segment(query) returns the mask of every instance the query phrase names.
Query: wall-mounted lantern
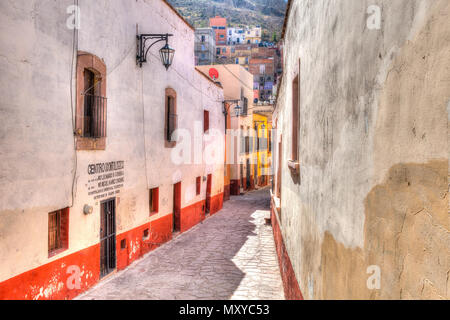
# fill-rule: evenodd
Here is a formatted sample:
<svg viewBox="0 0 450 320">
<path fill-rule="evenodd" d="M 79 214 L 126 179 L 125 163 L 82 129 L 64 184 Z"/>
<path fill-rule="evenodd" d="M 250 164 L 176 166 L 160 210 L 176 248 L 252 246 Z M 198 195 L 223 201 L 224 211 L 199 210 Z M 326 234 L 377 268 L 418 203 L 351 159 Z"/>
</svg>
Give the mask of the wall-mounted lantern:
<svg viewBox="0 0 450 320">
<path fill-rule="evenodd" d="M 224 100 L 222 103 L 223 109 L 222 107 L 222 111 L 225 117 L 225 131 L 228 127 L 227 121 L 227 117 L 228 115 L 232 104 L 236 104 L 235 111 L 236 117 L 239 117 L 241 108 L 238 104 L 242 100 Z"/>
<path fill-rule="evenodd" d="M 165 67 L 167 71 L 172 64 L 175 52 L 175 50 L 169 46 L 168 41 L 169 37 L 174 35 L 170 34 L 143 34 L 137 35 L 138 47 L 138 51 L 136 59 L 137 59 L 137 63 L 141 68 L 143 63 L 147 62 L 147 56 L 149 51 L 154 44 L 164 41 L 167 43 L 160 50 L 160 57 L 162 63 Z M 153 42 L 147 47 L 147 40 L 157 40 Z"/>
<path fill-rule="evenodd" d="M 225 116 L 225 118 L 228 114 L 232 104 L 236 104 L 235 110 L 236 116 L 240 116 L 239 115 L 242 108 L 237 104 L 242 101 L 240 100 L 225 100 L 221 103 L 223 103 L 223 113 Z"/>
</svg>

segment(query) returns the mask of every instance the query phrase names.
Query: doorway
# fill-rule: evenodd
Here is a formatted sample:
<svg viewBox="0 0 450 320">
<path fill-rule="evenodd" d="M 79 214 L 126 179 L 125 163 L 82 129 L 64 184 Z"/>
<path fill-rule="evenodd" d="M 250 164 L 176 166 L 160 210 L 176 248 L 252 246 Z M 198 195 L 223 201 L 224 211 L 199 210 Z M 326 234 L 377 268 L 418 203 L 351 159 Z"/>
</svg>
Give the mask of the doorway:
<svg viewBox="0 0 450 320">
<path fill-rule="evenodd" d="M 244 167 L 243 163 L 240 163 L 240 194 L 242 190 L 243 191 L 245 187 L 244 182 Z"/>
<path fill-rule="evenodd" d="M 101 213 L 100 246 L 100 277 L 102 278 L 106 276 L 112 272 L 116 269 L 116 203 L 115 199 L 111 199 L 101 203 Z"/>
<path fill-rule="evenodd" d="M 251 160 L 247 159 L 246 166 L 246 190 L 250 189 L 251 183 L 251 172 L 250 161 Z"/>
<path fill-rule="evenodd" d="M 210 214 L 211 210 L 211 201 L 212 183 L 212 176 L 210 173 L 207 177 L 207 181 L 206 196 L 206 210 L 205 215 L 206 215 Z"/>
<path fill-rule="evenodd" d="M 173 233 L 180 232 L 181 228 L 181 182 L 180 182 L 174 185 L 173 210 Z"/>
</svg>

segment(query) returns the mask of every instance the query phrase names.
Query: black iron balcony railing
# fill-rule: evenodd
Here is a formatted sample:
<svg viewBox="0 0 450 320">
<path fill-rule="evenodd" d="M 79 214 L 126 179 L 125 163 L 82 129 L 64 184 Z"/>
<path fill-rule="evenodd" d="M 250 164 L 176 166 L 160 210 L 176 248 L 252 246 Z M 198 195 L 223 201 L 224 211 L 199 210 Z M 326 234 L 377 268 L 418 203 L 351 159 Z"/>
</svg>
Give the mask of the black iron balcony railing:
<svg viewBox="0 0 450 320">
<path fill-rule="evenodd" d="M 107 119 L 106 106 L 107 98 L 99 96 L 88 94 L 84 94 L 84 132 L 83 136 L 91 138 L 102 138 L 106 137 L 106 127 Z"/>
</svg>

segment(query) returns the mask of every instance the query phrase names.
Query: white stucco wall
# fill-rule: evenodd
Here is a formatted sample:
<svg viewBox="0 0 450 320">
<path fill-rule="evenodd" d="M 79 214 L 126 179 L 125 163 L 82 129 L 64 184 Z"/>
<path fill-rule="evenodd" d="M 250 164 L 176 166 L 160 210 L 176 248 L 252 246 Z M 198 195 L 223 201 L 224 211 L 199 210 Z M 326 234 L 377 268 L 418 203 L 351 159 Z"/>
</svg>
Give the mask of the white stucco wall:
<svg viewBox="0 0 450 320">
<path fill-rule="evenodd" d="M 426 211 L 433 223 L 410 215 L 412 197 L 418 197 L 425 208 L 431 199 L 427 192 L 429 173 L 419 179 L 411 167 L 417 165 L 425 171 L 434 166 L 433 161 L 447 163 L 448 159 L 446 107 L 450 94 L 446 73 L 450 66 L 448 1 L 433 0 L 355 1 L 332 0 L 326 1 L 298 0 L 292 2 L 284 43 L 284 73 L 275 116 L 278 120 L 278 138 L 283 135 L 281 218 L 284 241 L 305 298 L 367 298 L 444 297 L 448 283 L 444 270 L 449 267 L 448 252 L 442 252 L 432 241 L 449 244 L 448 219 L 442 204 L 445 199 L 445 184 L 439 182 L 447 176 L 441 175 L 430 185 L 441 189 L 441 199 Z M 291 156 L 292 81 L 299 71 L 300 77 L 300 120 L 299 131 L 300 183 L 295 183 L 286 162 Z M 381 291 L 373 291 L 366 289 L 366 268 L 372 264 L 380 266 L 383 274 Z M 421 189 L 409 191 L 386 187 L 400 170 L 404 170 L 406 177 L 419 184 Z M 381 10 L 381 28 L 373 30 L 367 27 L 368 7 L 376 4 Z M 388 189 L 391 197 L 371 202 L 378 188 Z M 419 227 L 424 232 L 427 243 L 417 242 Z M 435 263 L 436 259 L 447 262 L 443 268 Z M 419 252 L 423 246 L 428 260 Z M 439 192 L 433 191 L 433 197 L 439 198 Z M 278 162 L 277 149 L 273 159 Z M 381 216 L 378 209 L 387 215 Z"/>
<path fill-rule="evenodd" d="M 223 137 L 201 142 L 203 138 L 203 110 L 210 110 L 210 127 L 224 134 L 224 118 L 222 112 L 223 90 L 197 72 L 194 67 L 194 31 L 162 1 L 148 0 L 129 1 L 123 0 L 102 1 L 80 0 L 81 26 L 78 32 L 78 41 L 74 41 L 74 31 L 67 28 L 66 21 L 69 17 L 65 10 L 74 2 L 68 0 L 52 1 L 48 0 L 0 2 L 0 101 L 0 138 L 0 257 L 0 282 L 41 265 L 95 244 L 99 242 L 100 206 L 88 193 L 87 187 L 89 183 L 88 165 L 112 161 L 125 161 L 125 183 L 118 196 L 117 221 L 117 234 L 121 233 L 150 221 L 149 212 L 149 188 L 160 187 L 159 214 L 150 219 L 157 219 L 172 212 L 173 184 L 182 180 L 182 208 L 206 198 L 206 183 L 202 182 L 201 196 L 195 196 L 195 177 L 213 173 L 212 195 L 223 192 L 223 156 L 218 164 L 176 165 L 171 162 L 171 149 L 164 148 L 164 130 L 165 90 L 168 86 L 177 92 L 178 127 L 193 133 L 195 125 L 200 126 L 200 149 L 215 146 L 216 152 L 221 153 Z M 107 68 L 107 94 L 108 102 L 106 151 L 75 151 L 72 123 L 75 99 L 75 69 L 71 66 L 75 49 L 93 54 L 104 60 Z M 136 26 L 141 33 L 173 33 L 169 44 L 177 50 L 172 67 L 167 71 L 160 62 L 158 49 L 163 45 L 153 47 L 142 69 L 136 66 Z M 69 250 L 51 259 L 48 258 L 48 212 L 70 207 Z M 94 213 L 87 216 L 82 213 L 84 204 L 94 206 Z M 72 203 L 72 182 L 74 199 Z"/>
<path fill-rule="evenodd" d="M 241 28 L 227 28 L 227 42 L 229 45 L 238 44 L 244 44 L 245 42 L 245 30 Z M 231 35 L 230 33 L 231 31 Z"/>
</svg>

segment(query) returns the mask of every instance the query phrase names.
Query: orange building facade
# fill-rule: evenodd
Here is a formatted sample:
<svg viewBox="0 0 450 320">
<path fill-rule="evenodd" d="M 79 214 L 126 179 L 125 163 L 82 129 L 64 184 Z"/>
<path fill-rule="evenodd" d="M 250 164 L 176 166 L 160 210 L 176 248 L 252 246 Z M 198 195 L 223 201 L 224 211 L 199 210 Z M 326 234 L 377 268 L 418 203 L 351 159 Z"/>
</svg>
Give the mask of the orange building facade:
<svg viewBox="0 0 450 320">
<path fill-rule="evenodd" d="M 227 41 L 227 19 L 219 16 L 210 19 L 210 27 L 214 29 L 216 36 L 216 45 L 218 46 L 222 45 L 226 45 Z"/>
</svg>

